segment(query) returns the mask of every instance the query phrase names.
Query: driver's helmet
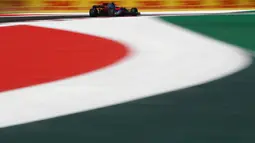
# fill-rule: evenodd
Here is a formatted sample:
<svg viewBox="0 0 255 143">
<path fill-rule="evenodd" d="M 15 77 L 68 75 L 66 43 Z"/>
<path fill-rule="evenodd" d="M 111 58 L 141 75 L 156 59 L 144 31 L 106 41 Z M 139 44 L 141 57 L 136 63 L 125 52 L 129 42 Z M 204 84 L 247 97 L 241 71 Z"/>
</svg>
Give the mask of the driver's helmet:
<svg viewBox="0 0 255 143">
<path fill-rule="evenodd" d="M 112 3 L 108 3 L 108 6 L 106 6 L 110 9 L 115 9 L 115 5 L 112 1 Z"/>
</svg>

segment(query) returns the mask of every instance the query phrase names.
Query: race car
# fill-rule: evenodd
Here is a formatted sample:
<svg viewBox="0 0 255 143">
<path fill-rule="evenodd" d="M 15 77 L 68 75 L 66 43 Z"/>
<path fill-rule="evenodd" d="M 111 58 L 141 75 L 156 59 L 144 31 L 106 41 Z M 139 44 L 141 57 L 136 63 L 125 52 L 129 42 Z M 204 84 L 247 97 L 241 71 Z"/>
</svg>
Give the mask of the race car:
<svg viewBox="0 0 255 143">
<path fill-rule="evenodd" d="M 137 8 L 134 8 L 128 9 L 124 7 L 119 7 L 114 4 L 116 3 L 103 3 L 100 5 L 93 5 L 91 9 L 90 8 L 89 13 L 90 17 L 105 16 L 111 16 L 109 17 L 118 16 L 137 16 L 141 14 L 139 13 Z"/>
</svg>

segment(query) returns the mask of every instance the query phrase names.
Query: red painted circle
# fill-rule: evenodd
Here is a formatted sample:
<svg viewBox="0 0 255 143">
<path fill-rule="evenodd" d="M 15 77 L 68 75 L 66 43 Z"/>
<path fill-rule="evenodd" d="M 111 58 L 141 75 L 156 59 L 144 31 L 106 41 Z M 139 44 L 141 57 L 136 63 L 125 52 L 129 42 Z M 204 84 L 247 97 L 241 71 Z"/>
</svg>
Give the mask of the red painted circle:
<svg viewBox="0 0 255 143">
<path fill-rule="evenodd" d="M 23 26 L 17 26 L 1 27 L 0 30 L 1 45 L 0 50 L 0 63 L 1 69 L 0 80 L 0 91 L 4 91 L 48 82 L 57 80 L 89 72 L 103 67 L 112 64 L 126 56 L 128 52 L 124 45 L 113 41 L 98 37 L 82 34 L 72 32 L 46 28 L 21 25 Z"/>
</svg>

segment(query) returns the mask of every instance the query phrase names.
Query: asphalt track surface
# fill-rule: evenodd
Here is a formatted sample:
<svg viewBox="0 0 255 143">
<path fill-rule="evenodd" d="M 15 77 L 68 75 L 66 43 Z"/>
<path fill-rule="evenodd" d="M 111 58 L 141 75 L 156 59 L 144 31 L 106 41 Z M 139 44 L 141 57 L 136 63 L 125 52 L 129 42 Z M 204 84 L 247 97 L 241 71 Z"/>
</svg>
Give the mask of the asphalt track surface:
<svg viewBox="0 0 255 143">
<path fill-rule="evenodd" d="M 44 16 L 6 16 L 0 17 L 0 23 L 4 23 L 19 22 L 31 21 L 40 20 L 49 20 L 66 19 L 70 19 L 75 18 L 73 19 L 82 18 L 80 19 L 85 18 L 93 18 L 88 15 L 84 14 L 85 15 L 81 14 L 83 15 L 69 15 L 53 16 L 48 16 L 50 15 Z M 143 16 L 161 16 L 157 14 L 146 14 L 144 15 L 140 15 Z M 104 17 L 94 17 L 97 18 L 106 18 Z"/>
<path fill-rule="evenodd" d="M 85 18 L 93 18 L 88 15 L 84 14 L 85 15 L 69 15 L 53 16 L 48 16 L 50 15 L 44 16 L 6 16 L 0 17 L 0 23 L 5 23 L 22 22 L 28 21 L 43 20 L 49 20 L 66 19 L 70 19 L 75 18 L 73 19 L 82 18 L 80 19 Z M 169 14 L 142 14 L 144 15 L 139 15 L 142 16 L 172 16 Z M 108 18 L 106 17 L 92 17 L 95 18 Z"/>
<path fill-rule="evenodd" d="M 30 21 L 41 20 L 49 20 L 66 19 L 73 19 L 82 18 L 80 19 L 85 18 L 93 18 L 88 15 L 66 15 L 56 16 L 52 16 L 46 15 L 48 16 L 26 16 L 28 17 L 24 16 L 6 16 L 0 17 L 0 23 L 5 23 L 22 22 Z M 169 14 L 143 14 L 145 15 L 140 15 L 143 16 L 169 16 Z M 94 17 L 97 18 L 108 18 L 106 17 Z"/>
<path fill-rule="evenodd" d="M 26 17 L 16 16 L 12 16 L 0 17 L 0 23 L 4 23 L 19 22 L 31 21 L 38 20 L 50 20 L 63 19 L 78 18 L 87 18 L 90 16 L 86 15 L 66 15 L 64 16 L 30 16 Z"/>
</svg>

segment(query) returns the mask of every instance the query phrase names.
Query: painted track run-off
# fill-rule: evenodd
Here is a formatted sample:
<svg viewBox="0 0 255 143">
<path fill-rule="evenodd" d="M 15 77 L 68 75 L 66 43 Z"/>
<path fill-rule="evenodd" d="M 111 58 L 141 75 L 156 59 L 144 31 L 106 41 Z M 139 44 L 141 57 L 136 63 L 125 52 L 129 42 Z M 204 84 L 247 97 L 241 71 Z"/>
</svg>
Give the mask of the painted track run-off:
<svg viewBox="0 0 255 143">
<path fill-rule="evenodd" d="M 81 19 L 61 21 L 48 21 L 26 22 L 3 24 L 0 27 L 19 25 L 25 25 L 70 31 L 82 34 L 87 34 L 105 38 L 120 42 L 128 48 L 130 52 L 124 59 L 112 65 L 93 72 L 81 74 L 65 79 L 9 91 L 0 93 L 0 127 L 5 127 L 39 120 L 46 119 L 109 106 L 147 97 L 166 92 L 173 91 L 212 81 L 234 73 L 247 67 L 251 63 L 251 59 L 247 53 L 239 48 L 204 37 L 171 24 L 163 22 L 156 18 L 148 17 L 124 17 L 126 18 L 88 19 Z"/>
</svg>

